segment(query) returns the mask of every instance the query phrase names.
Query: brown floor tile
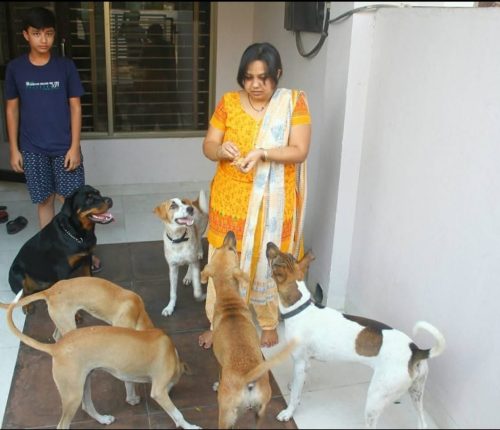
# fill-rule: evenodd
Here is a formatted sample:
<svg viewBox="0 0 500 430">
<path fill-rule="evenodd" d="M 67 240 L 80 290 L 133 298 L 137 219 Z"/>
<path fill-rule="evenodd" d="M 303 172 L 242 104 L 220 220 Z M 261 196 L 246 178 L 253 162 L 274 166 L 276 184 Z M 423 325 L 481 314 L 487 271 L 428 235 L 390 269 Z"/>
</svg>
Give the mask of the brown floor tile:
<svg viewBox="0 0 500 430">
<path fill-rule="evenodd" d="M 258 427 L 256 426 L 257 422 L 255 415 L 253 411 L 247 411 L 243 413 L 234 426 L 235 429 L 252 429 L 256 428 L 267 429 L 295 429 L 297 428 L 293 420 L 284 423 L 277 420 L 275 417 L 286 405 L 283 398 L 272 398 L 268 405 L 265 414 Z M 207 406 L 179 409 L 187 422 L 200 426 L 205 429 L 214 429 L 218 428 L 218 405 Z M 171 428 L 175 428 L 174 423 L 166 413 L 162 412 L 150 414 L 150 429 Z"/>
<path fill-rule="evenodd" d="M 131 261 L 131 244 L 125 243 L 118 244 L 110 244 L 98 245 L 96 248 L 95 253 L 101 261 L 103 270 L 96 274 L 96 276 L 110 280 L 121 285 L 121 282 L 133 280 Z"/>
<path fill-rule="evenodd" d="M 170 295 L 170 286 L 168 278 L 145 281 L 135 281 L 132 289 L 143 298 L 147 311 L 156 327 L 165 329 L 167 333 L 171 334 L 179 331 L 202 330 L 209 327 L 209 323 L 205 313 L 205 302 L 196 301 L 193 295 L 193 290 L 192 286 L 183 285 L 181 280 L 187 269 L 181 268 L 179 275 L 180 283 L 177 289 L 177 298 L 175 310 L 172 315 L 165 317 L 161 313 L 164 308 L 168 304 Z M 202 285 L 203 292 L 206 292 L 206 286 Z"/>
<path fill-rule="evenodd" d="M 163 249 L 163 243 L 160 239 L 159 241 L 130 243 L 133 278 L 136 280 L 145 280 L 163 278 L 168 277 L 168 266 L 165 259 Z"/>
</svg>

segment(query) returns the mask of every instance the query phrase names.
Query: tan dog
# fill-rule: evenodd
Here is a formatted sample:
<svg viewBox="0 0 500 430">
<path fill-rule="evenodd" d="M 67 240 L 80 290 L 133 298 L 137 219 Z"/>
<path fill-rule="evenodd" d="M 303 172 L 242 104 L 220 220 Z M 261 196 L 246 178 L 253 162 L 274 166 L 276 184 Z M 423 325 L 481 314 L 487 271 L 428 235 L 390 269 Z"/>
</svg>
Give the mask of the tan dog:
<svg viewBox="0 0 500 430">
<path fill-rule="evenodd" d="M 95 409 L 91 397 L 89 374 L 95 369 L 105 370 L 122 381 L 141 383 L 152 383 L 151 395 L 169 415 L 177 426 L 184 428 L 200 428 L 187 422 L 172 402 L 168 394 L 169 390 L 175 385 L 186 370 L 186 365 L 180 360 L 176 349 L 171 339 L 160 329 L 137 330 L 128 328 L 105 326 L 86 327 L 68 332 L 55 344 L 42 343 L 20 332 L 13 322 L 12 313 L 16 303 L 20 296 L 21 291 L 7 310 L 7 322 L 12 332 L 26 344 L 52 356 L 52 370 L 54 381 L 59 392 L 62 404 L 62 414 L 57 428 L 68 428 L 80 404 L 88 414 L 102 424 L 111 424 L 115 417 L 108 415 L 100 415 Z"/>
<path fill-rule="evenodd" d="M 302 387 L 312 358 L 324 361 L 333 361 L 337 360 L 361 363 L 372 367 L 374 371 L 369 387 L 365 409 L 365 419 L 367 428 L 375 428 L 378 420 L 385 407 L 395 401 L 408 391 L 419 416 L 419 428 L 426 428 L 423 410 L 423 394 L 428 371 L 428 359 L 439 356 L 444 350 L 446 342 L 442 334 L 432 325 L 423 321 L 416 322 L 413 332 L 423 329 L 434 337 L 436 345 L 429 349 L 420 349 L 407 335 L 380 322 L 365 318 L 341 313 L 334 309 L 315 305 L 303 280 L 306 271 L 314 256 L 309 252 L 299 262 L 290 254 L 283 253 L 274 243 L 268 242 L 266 253 L 278 290 L 280 311 L 284 320 L 286 339 L 291 337 L 300 339 L 300 345 L 292 354 L 294 366 L 289 406 L 278 414 L 277 419 L 281 421 L 289 421 L 299 404 Z"/>
<path fill-rule="evenodd" d="M 248 282 L 248 276 L 239 269 L 239 258 L 236 248 L 236 239 L 234 233 L 230 231 L 226 234 L 222 247 L 215 250 L 209 264 L 206 265 L 201 274 L 201 282 L 207 282 L 209 277 L 213 277 L 216 293 L 216 299 L 213 322 L 213 350 L 221 368 L 221 377 L 220 382 L 213 385 L 218 391 L 219 419 L 218 427 L 224 429 L 232 427 L 243 412 L 248 409 L 253 409 L 256 413 L 259 421 L 263 417 L 267 405 L 271 397 L 271 390 L 268 371 L 271 367 L 288 356 L 296 344 L 292 341 L 280 352 L 268 361 L 264 361 L 256 328 L 253 322 L 251 312 L 240 295 L 238 282 Z"/>
<path fill-rule="evenodd" d="M 47 304 L 48 312 L 56 327 L 53 336 L 55 340 L 59 340 L 61 336 L 76 328 L 75 315 L 79 310 L 84 310 L 93 316 L 114 326 L 130 328 L 140 330 L 155 328 L 146 311 L 142 298 L 134 292 L 123 288 L 105 279 L 93 277 L 78 277 L 59 281 L 50 288 L 28 296 L 21 299 L 14 307 L 25 306 L 39 300 L 44 300 Z M 126 400 L 130 405 L 139 404 L 140 398 L 136 393 L 134 384 L 126 381 Z M 9 304 L 0 303 L 0 307 L 7 309 Z"/>
</svg>

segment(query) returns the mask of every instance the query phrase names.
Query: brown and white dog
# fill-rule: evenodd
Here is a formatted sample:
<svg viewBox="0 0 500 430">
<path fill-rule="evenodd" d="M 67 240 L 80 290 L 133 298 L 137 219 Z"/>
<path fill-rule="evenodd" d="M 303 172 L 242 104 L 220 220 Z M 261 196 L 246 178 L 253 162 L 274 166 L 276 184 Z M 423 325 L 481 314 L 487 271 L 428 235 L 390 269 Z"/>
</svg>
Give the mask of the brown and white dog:
<svg viewBox="0 0 500 430">
<path fill-rule="evenodd" d="M 162 311 L 162 315 L 167 316 L 172 314 L 176 304 L 179 266 L 189 265 L 186 275 L 183 280 L 184 285 L 192 284 L 195 299 L 201 301 L 205 299 L 206 295 L 202 293 L 199 262 L 203 257 L 202 238 L 208 223 L 208 202 L 202 189 L 196 200 L 174 198 L 163 202 L 154 209 L 154 213 L 163 221 L 164 225 L 163 237 L 165 258 L 169 266 L 170 292 L 170 299 L 168 304 Z"/>
<path fill-rule="evenodd" d="M 378 419 L 386 406 L 400 398 L 407 390 L 419 415 L 419 428 L 426 428 L 423 410 L 423 393 L 428 371 L 428 359 L 439 355 L 445 350 L 445 340 L 442 334 L 429 323 L 421 321 L 415 324 L 414 333 L 421 329 L 430 333 L 436 340 L 436 345 L 430 349 L 422 350 L 407 335 L 384 324 L 373 320 L 341 313 L 331 308 L 320 308 L 312 302 L 310 293 L 303 281 L 304 275 L 310 263 L 315 257 L 309 252 L 298 262 L 289 254 L 282 253 L 274 243 L 268 242 L 266 251 L 267 256 L 278 290 L 280 311 L 284 320 L 285 338 L 298 338 L 299 346 L 292 354 L 294 365 L 289 406 L 278 414 L 277 419 L 284 422 L 291 418 L 300 401 L 300 397 L 311 357 L 323 361 L 341 360 L 366 364 L 375 370 L 369 387 L 365 411 L 365 419 L 367 427 L 375 429 Z"/>
<path fill-rule="evenodd" d="M 41 299 L 46 302 L 49 315 L 56 326 L 53 336 L 56 341 L 70 331 L 76 329 L 75 315 L 79 310 L 83 310 L 95 317 L 115 326 L 143 330 L 155 327 L 145 309 L 144 303 L 141 297 L 132 291 L 123 288 L 105 279 L 94 277 L 78 277 L 59 281 L 49 288 L 34 294 L 24 297 L 16 303 L 13 307 L 26 306 Z M 125 382 L 127 403 L 134 405 L 140 403 L 140 398 L 136 393 L 134 383 Z M 8 309 L 8 304 L 0 303 L 1 308 Z"/>
<path fill-rule="evenodd" d="M 110 415 L 102 415 L 97 412 L 92 402 L 89 375 L 95 369 L 103 369 L 122 381 L 140 383 L 151 383 L 151 397 L 156 400 L 172 419 L 177 427 L 188 428 L 200 428 L 187 422 L 171 400 L 168 393 L 188 368 L 180 359 L 172 339 L 161 330 L 154 328 L 143 330 L 109 326 L 92 326 L 70 331 L 54 344 L 42 343 L 22 333 L 13 323 L 12 312 L 22 293 L 19 292 L 15 300 L 9 307 L 7 313 L 7 320 L 10 330 L 28 346 L 47 353 L 52 357 L 52 374 L 62 402 L 62 414 L 57 428 L 69 428 L 72 420 L 79 406 L 101 424 L 110 424 L 116 419 Z"/>
<path fill-rule="evenodd" d="M 230 231 L 226 235 L 222 246 L 214 251 L 210 261 L 201 272 L 202 282 L 208 281 L 208 277 L 212 277 L 216 292 L 216 300 L 213 321 L 213 351 L 221 367 L 220 382 L 214 383 L 214 390 L 218 391 L 219 420 L 218 427 L 222 429 L 231 428 L 246 409 L 254 409 L 259 420 L 263 417 L 267 405 L 271 398 L 271 390 L 268 371 L 274 365 L 286 358 L 295 346 L 295 341 L 291 341 L 284 349 L 265 362 L 260 347 L 259 337 L 249 309 L 239 292 L 239 282 L 249 282 L 248 276 L 239 268 L 239 259 L 236 247 L 236 239 L 234 233 Z"/>
</svg>

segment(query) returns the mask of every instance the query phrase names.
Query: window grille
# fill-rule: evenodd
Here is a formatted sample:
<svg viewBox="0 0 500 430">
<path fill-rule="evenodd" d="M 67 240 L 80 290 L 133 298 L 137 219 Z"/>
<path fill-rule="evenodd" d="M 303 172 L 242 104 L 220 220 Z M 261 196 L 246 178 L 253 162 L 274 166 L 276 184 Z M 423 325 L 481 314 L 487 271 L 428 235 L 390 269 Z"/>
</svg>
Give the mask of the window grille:
<svg viewBox="0 0 500 430">
<path fill-rule="evenodd" d="M 22 18 L 25 11 L 31 6 L 44 6 L 55 12 L 57 23 L 57 39 L 53 48 L 55 52 L 72 58 L 77 66 L 85 91 L 82 101 L 82 132 L 87 133 L 133 133 L 206 130 L 208 126 L 210 70 L 210 2 L 6 2 L 6 12 L 9 18 L 10 31 L 0 33 L 0 38 L 9 38 L 9 60 L 29 50 L 21 32 Z M 111 59 L 110 70 L 106 69 L 106 55 L 109 51 Z M 107 98 L 109 88 L 111 88 L 111 98 Z M 110 14 L 104 13 L 107 6 Z M 109 23 L 104 21 L 109 15 Z M 109 107 L 108 100 L 113 100 Z"/>
</svg>

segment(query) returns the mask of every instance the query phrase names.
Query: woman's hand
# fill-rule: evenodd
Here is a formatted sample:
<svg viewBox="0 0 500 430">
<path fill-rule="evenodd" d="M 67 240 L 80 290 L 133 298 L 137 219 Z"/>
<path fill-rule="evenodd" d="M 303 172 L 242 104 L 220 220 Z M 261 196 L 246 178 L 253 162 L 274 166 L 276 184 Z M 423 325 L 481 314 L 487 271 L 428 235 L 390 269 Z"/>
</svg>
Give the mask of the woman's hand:
<svg viewBox="0 0 500 430">
<path fill-rule="evenodd" d="M 236 145 L 233 142 L 227 141 L 225 142 L 224 142 L 217 148 L 216 155 L 219 160 L 233 160 L 239 157 L 240 156 L 240 152 Z"/>
<path fill-rule="evenodd" d="M 221 160 L 234 160 L 240 156 L 240 152 L 237 146 L 233 142 L 229 141 L 223 142 L 224 136 L 224 132 L 211 125 L 203 142 L 203 152 L 206 157 L 211 160 L 217 162 Z"/>
<path fill-rule="evenodd" d="M 243 160 L 236 165 L 242 173 L 247 173 L 255 167 L 258 162 L 263 160 L 264 154 L 264 149 L 252 149 L 246 156 Z"/>
</svg>

